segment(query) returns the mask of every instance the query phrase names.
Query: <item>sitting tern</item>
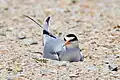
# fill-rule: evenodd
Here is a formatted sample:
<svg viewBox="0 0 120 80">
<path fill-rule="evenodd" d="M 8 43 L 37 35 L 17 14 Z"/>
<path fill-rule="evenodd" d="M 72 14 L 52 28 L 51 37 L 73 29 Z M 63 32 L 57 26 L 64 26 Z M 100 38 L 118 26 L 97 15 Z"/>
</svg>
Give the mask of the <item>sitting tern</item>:
<svg viewBox="0 0 120 80">
<path fill-rule="evenodd" d="M 59 55 L 59 59 L 62 61 L 68 61 L 72 62 L 83 61 L 84 58 L 82 53 L 79 47 L 78 38 L 73 34 L 70 34 L 66 35 L 64 39 L 65 41 L 64 47 L 65 45 L 66 47 L 66 51 L 62 51 L 58 53 L 61 53 Z"/>
<path fill-rule="evenodd" d="M 80 49 L 79 46 L 77 37 L 73 34 L 71 34 L 65 35 L 67 36 L 63 39 L 65 40 L 60 39 L 60 38 L 53 35 L 49 32 L 49 28 L 47 27 L 49 27 L 50 17 L 47 17 L 44 22 L 44 25 L 43 26 L 38 23 L 34 20 L 28 16 L 24 15 L 25 16 L 33 21 L 43 29 L 43 45 L 44 43 L 43 57 L 46 58 L 54 60 L 67 61 L 75 62 L 79 61 L 83 61 L 83 54 L 82 54 Z"/>
<path fill-rule="evenodd" d="M 46 58 L 54 60 L 59 60 L 59 56 L 58 52 L 63 51 L 67 50 L 66 49 L 64 45 L 63 47 L 64 43 L 64 40 L 62 40 L 59 38 L 53 35 L 49 32 L 49 27 L 48 29 L 50 21 L 50 17 L 47 17 L 44 22 L 43 26 L 30 17 L 26 15 L 23 15 L 26 17 L 32 20 L 33 21 L 43 29 L 43 42 L 44 48 L 43 53 L 43 57 Z"/>
<path fill-rule="evenodd" d="M 50 18 L 49 16 L 45 21 L 44 24 L 43 36 L 44 44 L 44 49 L 43 53 L 44 53 L 43 57 L 46 58 L 52 59 L 55 60 L 59 60 L 59 56 L 58 52 L 62 51 L 66 51 L 66 49 L 64 45 L 63 47 L 64 43 L 64 40 L 62 40 L 59 38 L 54 36 L 50 36 L 48 32 L 49 32 L 49 28 L 48 30 Z"/>
</svg>

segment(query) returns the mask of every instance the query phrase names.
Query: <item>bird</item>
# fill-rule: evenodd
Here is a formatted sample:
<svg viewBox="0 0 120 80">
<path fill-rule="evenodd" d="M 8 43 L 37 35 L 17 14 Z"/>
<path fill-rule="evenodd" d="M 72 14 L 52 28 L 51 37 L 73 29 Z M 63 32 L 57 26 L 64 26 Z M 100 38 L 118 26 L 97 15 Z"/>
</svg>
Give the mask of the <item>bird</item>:
<svg viewBox="0 0 120 80">
<path fill-rule="evenodd" d="M 66 46 L 66 51 L 62 51 L 58 53 L 60 53 L 59 56 L 59 60 L 62 61 L 67 61 L 74 62 L 83 61 L 84 59 L 83 52 L 82 54 L 80 47 L 79 49 L 79 44 L 78 39 L 75 34 L 69 34 L 65 36 L 64 39 L 65 43 L 64 46 Z"/>
<path fill-rule="evenodd" d="M 49 16 L 45 21 L 44 25 L 44 29 L 46 30 L 43 30 L 44 39 L 44 45 L 45 43 L 44 50 L 44 56 L 42 57 L 47 58 L 55 59 L 61 61 L 68 61 L 72 62 L 83 61 L 83 55 L 80 48 L 79 47 L 78 39 L 75 34 L 69 34 L 64 37 L 64 41 L 57 37 L 54 37 L 50 36 L 44 32 L 45 31 L 48 31 L 49 33 L 49 28 L 48 30 L 50 18 Z"/>
<path fill-rule="evenodd" d="M 42 26 L 41 24 L 40 24 L 36 21 L 30 17 L 26 15 L 23 15 L 28 18 L 34 22 L 43 29 L 43 44 L 44 48 L 43 53 L 43 58 L 45 58 L 55 60 L 59 60 L 59 52 L 67 50 L 66 49 L 64 45 L 63 47 L 64 43 L 64 40 L 60 39 L 60 38 L 55 36 L 49 31 L 50 17 L 48 16 L 45 20 Z"/>
<path fill-rule="evenodd" d="M 44 47 L 43 54 L 44 52 L 43 56 L 44 58 L 48 58 L 54 60 L 59 60 L 59 53 L 57 52 L 66 51 L 66 49 L 64 45 L 63 47 L 64 43 L 64 40 L 63 40 L 58 37 L 51 35 L 53 36 L 48 35 L 51 34 L 47 32 L 49 32 L 49 28 L 50 18 L 49 16 L 44 22 L 44 26 L 43 35 L 43 41 Z"/>
<path fill-rule="evenodd" d="M 43 43 L 44 47 L 43 54 L 43 58 L 46 58 L 54 60 L 65 61 L 75 62 L 79 61 L 83 61 L 83 54 L 81 53 L 81 49 L 79 48 L 78 39 L 75 34 L 69 34 L 64 37 L 64 40 L 60 39 L 60 38 L 53 35 L 49 30 L 50 21 L 50 17 L 47 17 L 44 22 L 43 26 L 30 17 L 26 15 L 23 15 L 26 17 L 32 20 L 33 21 L 43 29 Z"/>
</svg>

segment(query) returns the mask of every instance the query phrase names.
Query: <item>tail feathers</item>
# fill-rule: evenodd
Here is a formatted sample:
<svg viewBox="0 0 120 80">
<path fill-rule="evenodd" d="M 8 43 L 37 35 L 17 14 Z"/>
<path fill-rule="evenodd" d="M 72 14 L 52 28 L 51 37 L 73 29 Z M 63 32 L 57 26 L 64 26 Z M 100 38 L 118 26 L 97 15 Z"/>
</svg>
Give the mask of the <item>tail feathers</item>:
<svg viewBox="0 0 120 80">
<path fill-rule="evenodd" d="M 49 25 L 50 18 L 51 17 L 47 17 L 46 21 Z"/>
<path fill-rule="evenodd" d="M 45 20 L 43 33 L 44 34 L 54 38 L 57 38 L 51 34 L 49 30 L 50 17 L 47 17 Z"/>
<path fill-rule="evenodd" d="M 32 18 L 26 15 L 23 15 L 31 20 L 36 23 L 39 26 L 43 29 L 43 34 L 47 34 L 43 36 L 43 46 L 46 42 L 48 40 L 48 37 L 47 36 L 53 37 L 53 38 L 57 38 L 54 36 L 49 32 L 49 28 L 48 27 L 49 27 L 49 23 L 50 23 L 50 17 L 48 17 L 45 19 L 45 22 L 44 22 L 44 27 Z M 48 35 L 46 36 L 46 35 Z"/>
<path fill-rule="evenodd" d="M 50 21 L 50 17 L 47 17 L 45 20 L 44 24 L 43 37 L 43 45 L 45 45 L 45 44 L 50 38 L 49 37 L 55 38 L 56 40 L 56 37 L 50 33 L 49 28 Z"/>
<path fill-rule="evenodd" d="M 44 29 L 47 31 L 49 31 L 49 29 L 50 17 L 47 17 L 44 24 Z"/>
</svg>

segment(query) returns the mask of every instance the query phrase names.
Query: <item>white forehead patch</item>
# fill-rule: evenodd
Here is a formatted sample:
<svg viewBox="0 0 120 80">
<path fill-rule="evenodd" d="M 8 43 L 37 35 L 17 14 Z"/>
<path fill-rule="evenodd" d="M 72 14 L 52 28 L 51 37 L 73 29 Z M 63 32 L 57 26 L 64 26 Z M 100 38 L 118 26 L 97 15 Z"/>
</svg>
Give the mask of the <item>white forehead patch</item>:
<svg viewBox="0 0 120 80">
<path fill-rule="evenodd" d="M 65 38 L 67 41 L 70 40 L 74 39 L 76 37 L 69 37 L 65 36 Z"/>
</svg>

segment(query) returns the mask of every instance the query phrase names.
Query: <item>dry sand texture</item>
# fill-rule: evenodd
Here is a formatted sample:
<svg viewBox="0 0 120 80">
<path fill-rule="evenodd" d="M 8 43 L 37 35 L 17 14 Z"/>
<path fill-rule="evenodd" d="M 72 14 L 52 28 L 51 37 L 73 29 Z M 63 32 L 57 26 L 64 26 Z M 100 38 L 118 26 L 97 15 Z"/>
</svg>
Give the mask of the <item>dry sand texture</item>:
<svg viewBox="0 0 120 80">
<path fill-rule="evenodd" d="M 120 0 L 0 0 L 0 80 L 120 80 Z M 66 34 L 70 33 L 74 33 L 78 36 L 79 40 L 79 44 L 81 49 L 84 54 L 85 58 L 83 62 L 75 62 L 71 63 L 63 61 L 46 60 L 42 58 L 42 53 L 43 49 L 42 42 L 42 29 L 28 19 L 23 16 L 23 14 L 30 16 L 41 23 L 43 23 L 44 20 L 48 15 L 52 16 L 50 29 L 53 34 L 63 37 Z"/>
</svg>

